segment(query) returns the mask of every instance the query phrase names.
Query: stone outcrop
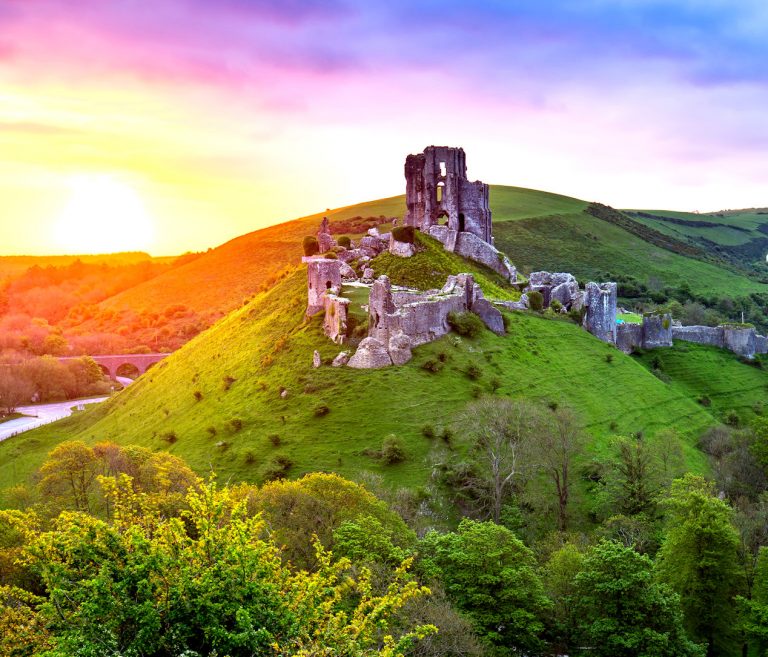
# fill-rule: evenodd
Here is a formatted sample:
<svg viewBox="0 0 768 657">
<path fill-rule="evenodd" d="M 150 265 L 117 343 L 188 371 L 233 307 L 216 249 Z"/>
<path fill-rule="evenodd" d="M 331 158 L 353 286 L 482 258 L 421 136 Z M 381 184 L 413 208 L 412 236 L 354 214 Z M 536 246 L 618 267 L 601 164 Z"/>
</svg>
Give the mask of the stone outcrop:
<svg viewBox="0 0 768 657">
<path fill-rule="evenodd" d="M 340 290 L 341 284 L 341 263 L 338 259 L 316 258 L 304 258 L 307 263 L 308 285 L 308 302 L 306 316 L 312 316 L 325 310 L 325 295 L 333 289 Z"/>
<path fill-rule="evenodd" d="M 453 230 L 444 225 L 436 225 L 428 228 L 424 232 L 441 242 L 445 250 L 454 252 L 466 258 L 484 265 L 497 273 L 507 281 L 513 283 L 517 281 L 517 271 L 506 256 L 495 248 L 491 243 L 485 242 L 472 233 L 461 233 Z"/>
<path fill-rule="evenodd" d="M 589 282 L 585 288 L 584 303 L 586 310 L 583 322 L 584 328 L 602 341 L 616 344 L 617 283 L 611 282 L 599 284 L 594 282 Z"/>
<path fill-rule="evenodd" d="M 390 337 L 388 347 L 389 354 L 394 365 L 402 365 L 410 361 L 412 357 L 412 350 L 411 352 L 412 343 L 411 339 L 407 336 L 403 334 L 396 334 Z"/>
<path fill-rule="evenodd" d="M 348 311 L 350 300 L 332 293 L 328 293 L 325 297 L 325 313 L 323 326 L 325 334 L 334 342 L 341 345 L 345 340 L 347 335 L 348 321 Z"/>
<path fill-rule="evenodd" d="M 350 358 L 350 351 L 342 351 L 336 356 L 332 362 L 332 367 L 341 367 L 347 364 Z"/>
<path fill-rule="evenodd" d="M 463 148 L 429 146 L 423 153 L 407 156 L 405 165 L 407 211 L 403 223 L 425 231 L 444 220 L 452 231 L 472 233 L 485 242 L 492 243 L 492 225 L 488 185 L 481 182 L 469 182 L 466 172 L 466 158 Z"/>
<path fill-rule="evenodd" d="M 407 258 L 416 254 L 416 248 L 414 244 L 409 242 L 402 242 L 395 239 L 394 234 L 391 234 L 389 248 L 389 252 L 395 256 Z"/>
<path fill-rule="evenodd" d="M 367 337 L 361 341 L 356 352 L 348 361 L 347 366 L 358 369 L 375 369 L 385 367 L 392 365 L 392 360 L 387 349 L 381 341 L 372 337 Z"/>
<path fill-rule="evenodd" d="M 331 235 L 330 231 L 328 218 L 324 217 L 321 223 L 320 229 L 317 234 L 317 239 L 320 253 L 323 254 L 330 250 L 336 246 L 336 242 Z"/>
<path fill-rule="evenodd" d="M 564 310 L 580 310 L 584 304 L 584 293 L 580 290 L 577 279 L 570 273 L 552 273 L 544 271 L 532 272 L 526 292 L 538 291 L 543 295 L 544 308 L 548 308 L 556 299 Z"/>
</svg>

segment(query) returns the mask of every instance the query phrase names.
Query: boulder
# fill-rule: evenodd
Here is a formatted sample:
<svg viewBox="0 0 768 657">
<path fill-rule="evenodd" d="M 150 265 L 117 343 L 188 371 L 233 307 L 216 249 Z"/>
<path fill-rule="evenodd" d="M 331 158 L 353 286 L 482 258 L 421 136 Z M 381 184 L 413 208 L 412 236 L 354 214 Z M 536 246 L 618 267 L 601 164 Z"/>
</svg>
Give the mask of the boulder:
<svg viewBox="0 0 768 657">
<path fill-rule="evenodd" d="M 319 352 L 320 351 L 315 350 L 313 354 L 313 366 L 314 368 L 318 368 L 321 366 L 322 362 L 321 356 Z"/>
<path fill-rule="evenodd" d="M 350 353 L 347 351 L 342 351 L 335 357 L 332 363 L 332 367 L 341 367 L 347 364 L 350 358 Z"/>
<path fill-rule="evenodd" d="M 343 262 L 340 268 L 340 275 L 343 280 L 349 281 L 353 280 L 357 280 L 357 275 L 354 269 L 350 265 L 345 262 Z"/>
<path fill-rule="evenodd" d="M 477 300 L 472 304 L 471 311 L 480 317 L 489 329 L 498 335 L 504 335 L 505 331 L 502 313 L 492 303 L 482 298 Z"/>
<path fill-rule="evenodd" d="M 401 333 L 391 336 L 389 343 L 389 354 L 394 365 L 402 365 L 411 360 L 412 356 L 412 350 L 411 352 L 412 343 L 411 339 L 407 336 Z"/>
<path fill-rule="evenodd" d="M 407 258 L 413 256 L 416 252 L 415 245 L 407 242 L 401 242 L 396 240 L 392 237 L 389 244 L 389 252 L 394 255 Z"/>
<path fill-rule="evenodd" d="M 362 277 L 362 281 L 368 283 L 373 282 L 375 275 L 375 271 L 371 268 L 365 268 Z"/>
<path fill-rule="evenodd" d="M 358 369 L 373 369 L 385 367 L 392 365 L 392 360 L 384 344 L 375 338 L 369 337 L 362 340 L 357 350 L 347 363 L 347 366 Z"/>
<path fill-rule="evenodd" d="M 524 293 L 521 296 L 519 301 L 507 301 L 497 302 L 497 304 L 509 310 L 528 310 L 529 306 L 528 295 Z"/>
</svg>

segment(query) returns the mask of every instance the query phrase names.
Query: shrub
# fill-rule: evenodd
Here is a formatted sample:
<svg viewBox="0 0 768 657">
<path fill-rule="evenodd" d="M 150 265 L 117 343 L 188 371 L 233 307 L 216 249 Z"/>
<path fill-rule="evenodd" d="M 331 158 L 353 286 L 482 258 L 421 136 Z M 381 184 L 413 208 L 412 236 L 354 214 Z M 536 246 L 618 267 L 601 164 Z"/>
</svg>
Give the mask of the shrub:
<svg viewBox="0 0 768 657">
<path fill-rule="evenodd" d="M 269 434 L 268 438 L 272 445 L 276 447 L 280 445 L 281 443 L 281 439 L 279 435 L 277 434 Z"/>
<path fill-rule="evenodd" d="M 174 431 L 170 431 L 163 434 L 162 437 L 163 440 L 170 444 L 174 444 L 178 439 L 177 435 Z"/>
<path fill-rule="evenodd" d="M 470 363 L 466 371 L 466 375 L 472 380 L 476 380 L 482 377 L 483 372 L 481 368 L 475 363 Z"/>
<path fill-rule="evenodd" d="M 544 302 L 544 298 L 541 292 L 536 291 L 532 291 L 527 293 L 529 306 L 530 309 L 537 312 L 541 312 L 543 310 Z"/>
<path fill-rule="evenodd" d="M 449 356 L 447 352 L 443 351 L 440 351 L 437 356 L 438 360 L 442 363 L 444 363 L 448 360 Z"/>
<path fill-rule="evenodd" d="M 422 427 L 421 431 L 423 436 L 430 439 L 434 439 L 436 437 L 436 433 L 434 428 L 431 424 L 427 424 Z"/>
<path fill-rule="evenodd" d="M 255 452 L 251 449 L 249 449 L 244 452 L 244 460 L 246 464 L 250 465 L 256 462 L 257 458 Z"/>
<path fill-rule="evenodd" d="M 423 363 L 421 367 L 425 370 L 432 373 L 437 373 L 441 371 L 443 367 L 441 363 L 432 359 L 428 359 Z"/>
<path fill-rule="evenodd" d="M 550 307 L 554 312 L 559 313 L 562 311 L 563 307 L 562 303 L 559 300 L 555 299 L 550 302 Z"/>
<path fill-rule="evenodd" d="M 242 429 L 244 424 L 242 419 L 235 417 L 237 418 L 231 418 L 227 423 L 228 428 L 234 433 L 238 432 Z"/>
<path fill-rule="evenodd" d="M 611 421 L 609 426 L 610 430 L 615 432 L 616 431 L 618 430 L 618 423 L 614 420 L 612 421 Z"/>
<path fill-rule="evenodd" d="M 326 416 L 330 411 L 330 407 L 326 404 L 322 403 L 317 405 L 314 409 L 314 415 L 317 417 L 321 417 Z"/>
<path fill-rule="evenodd" d="M 209 426 L 206 430 L 212 437 L 217 435 L 217 430 L 215 426 Z"/>
<path fill-rule="evenodd" d="M 228 391 L 237 379 L 228 375 L 224 377 L 223 376 L 222 382 L 223 380 L 223 387 L 224 391 Z"/>
<path fill-rule="evenodd" d="M 272 459 L 265 470 L 264 477 L 266 481 L 272 481 L 285 478 L 293 465 L 293 461 L 288 457 L 284 455 L 278 455 Z"/>
<path fill-rule="evenodd" d="M 327 251 L 327 252 L 323 254 L 323 257 L 327 259 L 338 259 L 338 255 L 335 252 L 331 251 Z"/>
<path fill-rule="evenodd" d="M 199 402 L 203 399 L 203 393 L 199 390 L 195 390 L 197 391 L 194 391 L 193 395 L 196 401 Z"/>
<path fill-rule="evenodd" d="M 711 399 L 707 396 L 703 395 L 698 398 L 698 403 L 705 407 L 710 407 L 712 403 Z"/>
<path fill-rule="evenodd" d="M 413 244 L 415 240 L 415 230 L 413 226 L 395 226 L 392 230 L 392 235 L 395 241 Z"/>
<path fill-rule="evenodd" d="M 450 312 L 447 319 L 448 323 L 455 332 L 462 336 L 473 338 L 480 334 L 485 326 L 480 318 L 472 312 L 462 312 L 460 313 Z"/>
<path fill-rule="evenodd" d="M 319 245 L 317 239 L 313 236 L 306 236 L 303 240 L 303 247 L 304 255 L 308 257 L 315 255 L 319 253 Z"/>
<path fill-rule="evenodd" d="M 734 427 L 738 427 L 741 421 L 740 417 L 735 410 L 729 410 L 725 415 L 724 420 L 725 424 Z"/>
<path fill-rule="evenodd" d="M 337 239 L 337 243 L 338 245 L 347 249 L 351 248 L 351 239 L 347 236 L 342 236 Z"/>
<path fill-rule="evenodd" d="M 471 390 L 470 392 L 471 396 L 475 399 L 477 399 L 481 397 L 483 393 L 483 389 L 479 386 L 478 385 L 474 385 Z"/>
<path fill-rule="evenodd" d="M 453 439 L 454 435 L 453 431 L 449 428 L 445 427 L 443 430 L 440 437 L 446 444 L 450 445 Z"/>
<path fill-rule="evenodd" d="M 405 460 L 406 456 L 404 447 L 400 439 L 394 435 L 388 435 L 383 441 L 380 453 L 381 460 L 388 465 L 399 463 Z"/>
<path fill-rule="evenodd" d="M 609 364 L 613 362 L 614 356 L 612 353 L 607 353 L 605 356 L 605 362 Z"/>
<path fill-rule="evenodd" d="M 494 378 L 490 380 L 490 385 L 492 392 L 496 393 L 502 386 L 502 381 L 498 378 Z"/>
</svg>

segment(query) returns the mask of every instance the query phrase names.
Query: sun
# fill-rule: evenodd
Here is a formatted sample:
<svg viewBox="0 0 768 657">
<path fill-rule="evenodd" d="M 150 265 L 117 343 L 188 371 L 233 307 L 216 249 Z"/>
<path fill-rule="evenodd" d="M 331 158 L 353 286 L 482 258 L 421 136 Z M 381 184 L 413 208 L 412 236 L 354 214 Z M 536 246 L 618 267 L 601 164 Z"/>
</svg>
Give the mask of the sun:
<svg viewBox="0 0 768 657">
<path fill-rule="evenodd" d="M 148 251 L 154 242 L 154 221 L 146 209 L 140 196 L 132 186 L 107 174 L 79 174 L 69 179 L 70 197 L 66 205 L 55 221 L 55 238 L 59 245 L 70 254 L 109 253 L 132 251 Z"/>
</svg>

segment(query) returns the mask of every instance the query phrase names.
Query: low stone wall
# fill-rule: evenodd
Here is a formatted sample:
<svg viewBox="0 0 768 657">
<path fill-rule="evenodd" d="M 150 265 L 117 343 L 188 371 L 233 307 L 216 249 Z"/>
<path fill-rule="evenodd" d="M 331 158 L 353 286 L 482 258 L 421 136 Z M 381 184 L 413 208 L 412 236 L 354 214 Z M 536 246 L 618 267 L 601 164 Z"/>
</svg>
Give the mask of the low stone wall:
<svg viewBox="0 0 768 657">
<path fill-rule="evenodd" d="M 616 338 L 616 346 L 625 353 L 629 354 L 642 347 L 643 337 L 643 327 L 641 324 L 627 323 L 617 325 Z"/>
<path fill-rule="evenodd" d="M 673 343 L 672 338 L 672 317 L 668 314 L 662 315 L 645 315 L 641 324 L 626 323 L 618 324 L 616 332 L 616 346 L 622 351 L 629 354 L 639 348 L 648 349 L 663 347 L 671 347 Z"/>
<path fill-rule="evenodd" d="M 673 326 L 673 339 L 697 343 L 726 349 L 746 358 L 752 358 L 757 354 L 768 353 L 768 339 L 764 336 L 758 335 L 754 327 L 749 327 L 722 325 L 717 327 L 695 326 Z"/>
<path fill-rule="evenodd" d="M 724 332 L 722 327 L 692 326 L 673 326 L 672 333 L 673 339 L 680 340 L 722 348 L 724 348 Z"/>
<path fill-rule="evenodd" d="M 325 297 L 324 333 L 336 344 L 343 344 L 347 336 L 347 330 L 348 308 L 350 303 L 349 299 L 328 293 Z"/>
</svg>

